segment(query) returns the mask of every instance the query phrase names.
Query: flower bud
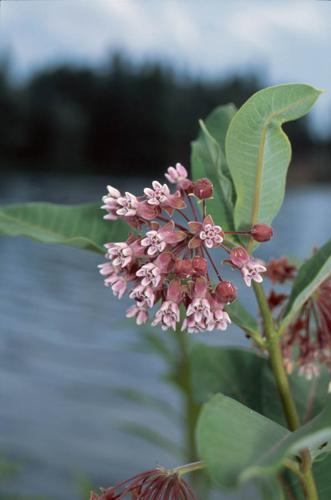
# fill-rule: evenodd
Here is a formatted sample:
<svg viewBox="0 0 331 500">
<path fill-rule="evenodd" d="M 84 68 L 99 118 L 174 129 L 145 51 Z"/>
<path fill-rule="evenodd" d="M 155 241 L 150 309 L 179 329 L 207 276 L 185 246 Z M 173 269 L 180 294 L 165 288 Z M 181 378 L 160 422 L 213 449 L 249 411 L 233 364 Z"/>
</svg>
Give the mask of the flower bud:
<svg viewBox="0 0 331 500">
<path fill-rule="evenodd" d="M 251 231 L 251 235 L 254 239 L 255 241 L 259 242 L 263 242 L 268 241 L 272 238 L 273 234 L 273 231 L 271 226 L 264 224 L 258 224 L 254 225 Z"/>
<path fill-rule="evenodd" d="M 203 275 L 207 273 L 208 264 L 205 258 L 198 256 L 197 256 L 193 258 L 192 263 L 193 269 L 195 273 L 199 275 Z"/>
<path fill-rule="evenodd" d="M 201 200 L 208 199 L 206 198 L 211 198 L 213 194 L 213 186 L 212 182 L 205 178 L 202 178 L 195 182 L 193 188 L 193 192 L 195 196 Z"/>
<path fill-rule="evenodd" d="M 237 247 L 233 248 L 230 253 L 230 259 L 233 265 L 239 268 L 243 267 L 249 260 L 249 256 L 246 250 L 242 247 Z"/>
<path fill-rule="evenodd" d="M 179 276 L 185 278 L 191 276 L 192 276 L 192 261 L 187 259 L 177 259 L 175 263 L 175 273 Z"/>
<path fill-rule="evenodd" d="M 230 304 L 236 299 L 237 295 L 236 287 L 230 282 L 228 281 L 221 281 L 217 286 L 215 290 L 215 294 L 218 301 L 224 304 Z"/>
</svg>

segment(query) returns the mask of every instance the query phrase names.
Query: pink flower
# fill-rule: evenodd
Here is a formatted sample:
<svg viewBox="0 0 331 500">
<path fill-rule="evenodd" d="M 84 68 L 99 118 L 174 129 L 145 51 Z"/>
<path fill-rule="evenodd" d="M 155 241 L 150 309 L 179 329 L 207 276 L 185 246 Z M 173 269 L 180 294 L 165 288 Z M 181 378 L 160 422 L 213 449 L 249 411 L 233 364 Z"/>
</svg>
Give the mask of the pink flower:
<svg viewBox="0 0 331 500">
<path fill-rule="evenodd" d="M 316 361 L 313 361 L 302 364 L 298 369 L 299 375 L 304 376 L 307 380 L 311 380 L 314 378 L 318 377 L 320 374 L 320 369 L 318 365 L 317 366 Z"/>
<path fill-rule="evenodd" d="M 117 198 L 117 203 L 119 207 L 116 211 L 116 215 L 131 217 L 136 215 L 137 211 L 138 201 L 136 197 L 132 194 L 126 191 L 125 196 L 124 196 Z"/>
<path fill-rule="evenodd" d="M 98 266 L 100 274 L 104 276 L 108 276 L 118 272 L 114 267 L 112 263 L 108 262 L 106 262 L 99 265 Z"/>
<path fill-rule="evenodd" d="M 233 248 L 230 252 L 230 263 L 239 268 L 240 270 L 250 259 L 250 257 L 246 250 L 242 247 L 237 247 Z"/>
<path fill-rule="evenodd" d="M 262 283 L 263 279 L 260 273 L 266 272 L 267 268 L 259 262 L 256 260 L 252 258 L 251 257 L 247 263 L 243 266 L 241 268 L 241 273 L 243 277 L 245 283 L 249 288 L 251 285 L 252 280 L 258 283 Z"/>
<path fill-rule="evenodd" d="M 141 285 L 145 287 L 150 286 L 154 287 L 155 288 L 160 284 L 161 280 L 161 272 L 159 268 L 153 263 L 148 263 L 144 265 L 136 272 L 137 277 L 142 277 Z"/>
<path fill-rule="evenodd" d="M 132 257 L 133 253 L 131 247 L 126 243 L 111 243 L 105 245 L 108 250 L 107 254 L 108 258 L 112 260 L 112 264 L 119 267 L 124 268 L 132 261 Z"/>
<path fill-rule="evenodd" d="M 151 256 L 153 256 L 157 254 L 162 252 L 165 248 L 167 243 L 163 240 L 161 235 L 155 230 L 151 230 L 146 233 L 146 237 L 140 241 L 142 246 L 147 248 L 147 254 Z"/>
<path fill-rule="evenodd" d="M 210 305 L 207 299 L 201 298 L 197 298 L 192 301 L 192 303 L 188 306 L 187 311 L 187 317 L 193 315 L 195 322 L 199 324 L 205 320 L 207 320 L 211 317 Z"/>
<path fill-rule="evenodd" d="M 207 247 L 210 248 L 217 246 L 218 246 L 223 242 L 224 238 L 224 234 L 221 227 L 212 223 L 208 222 L 207 223 L 205 222 L 207 218 L 206 218 L 203 224 L 202 230 L 200 231 L 199 235 L 200 239 L 204 242 Z"/>
<path fill-rule="evenodd" d="M 147 198 L 148 203 L 151 205 L 158 205 L 166 203 L 170 194 L 170 192 L 169 187 L 165 184 L 161 185 L 158 181 L 153 181 L 152 183 L 153 189 L 149 188 L 144 188 L 144 192 Z"/>
<path fill-rule="evenodd" d="M 146 323 L 148 320 L 148 312 L 144 306 L 139 303 L 135 303 L 137 304 L 131 306 L 127 311 L 126 316 L 127 318 L 131 318 L 135 317 L 137 325 L 141 325 Z"/>
<path fill-rule="evenodd" d="M 169 222 L 157 230 L 155 229 L 147 232 L 145 238 L 141 240 L 141 245 L 147 248 L 147 255 L 153 256 L 157 254 L 162 252 L 166 247 L 167 243 L 172 245 L 178 243 L 187 237 L 184 231 L 175 231 L 175 225 L 173 221 L 169 221 Z"/>
<path fill-rule="evenodd" d="M 294 279 L 297 269 L 295 265 L 291 264 L 287 258 L 288 257 L 282 257 L 278 259 L 273 259 L 268 263 L 267 270 L 268 279 L 269 278 L 273 284 L 278 283 L 283 284 L 285 281 Z"/>
<path fill-rule="evenodd" d="M 108 214 L 104 216 L 104 219 L 113 220 L 114 220 L 118 219 L 118 215 L 116 213 L 118 206 L 118 200 L 121 196 L 121 193 L 117 189 L 112 187 L 113 186 L 108 185 L 107 187 L 108 193 L 107 195 L 103 196 L 102 200 L 104 204 L 101 208 L 107 210 Z"/>
<path fill-rule="evenodd" d="M 121 299 L 125 293 L 127 288 L 127 282 L 125 278 L 118 275 L 112 275 L 105 280 L 105 285 L 107 286 L 111 286 L 114 295 Z"/>
<path fill-rule="evenodd" d="M 161 211 L 160 207 L 156 205 L 150 205 L 147 201 L 143 201 L 138 203 L 137 209 L 137 213 L 139 217 L 148 221 L 152 220 L 157 218 Z"/>
<path fill-rule="evenodd" d="M 136 300 L 137 304 L 142 307 L 149 308 L 153 307 L 155 301 L 155 297 L 154 292 L 151 287 L 145 287 L 141 285 L 139 285 L 136 287 L 130 292 L 129 297 Z"/>
<path fill-rule="evenodd" d="M 176 327 L 176 323 L 179 322 L 180 316 L 178 305 L 172 301 L 165 301 L 160 308 L 156 313 L 154 321 L 152 322 L 152 326 L 156 326 L 156 325 L 160 324 L 163 330 L 168 330 L 168 328 L 172 328 L 175 332 Z"/>
<path fill-rule="evenodd" d="M 202 224 L 196 221 L 192 221 L 188 224 L 191 231 L 195 233 L 195 236 L 190 240 L 189 244 L 189 248 L 194 249 L 204 243 L 206 247 L 211 248 L 220 246 L 224 239 L 224 233 L 221 227 L 214 224 L 212 217 L 209 215 L 204 218 Z"/>
<path fill-rule="evenodd" d="M 186 331 L 191 334 L 201 332 L 206 330 L 205 325 L 201 324 L 201 322 L 196 322 L 193 315 L 185 318 L 182 325 L 181 331 Z"/>
<path fill-rule="evenodd" d="M 184 166 L 177 162 L 175 168 L 171 166 L 167 169 L 167 173 L 165 173 L 165 176 L 169 182 L 174 184 L 178 183 L 183 180 L 185 180 L 188 176 L 187 170 L 186 170 Z"/>
<path fill-rule="evenodd" d="M 212 311 L 212 315 L 207 322 L 207 329 L 210 331 L 214 330 L 214 329 L 223 331 L 227 329 L 228 325 L 231 324 L 231 320 L 227 312 L 226 312 L 221 308 L 217 308 Z"/>
</svg>

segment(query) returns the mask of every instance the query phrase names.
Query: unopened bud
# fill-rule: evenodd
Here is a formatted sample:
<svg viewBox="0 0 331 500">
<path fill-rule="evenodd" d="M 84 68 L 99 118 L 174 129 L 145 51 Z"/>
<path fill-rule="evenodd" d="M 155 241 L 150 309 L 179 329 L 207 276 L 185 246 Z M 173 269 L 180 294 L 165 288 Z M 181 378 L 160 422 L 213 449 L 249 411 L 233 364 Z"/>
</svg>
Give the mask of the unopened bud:
<svg viewBox="0 0 331 500">
<path fill-rule="evenodd" d="M 208 265 L 206 259 L 202 257 L 198 256 L 197 256 L 193 258 L 192 263 L 193 269 L 196 274 L 203 275 L 207 273 Z"/>
<path fill-rule="evenodd" d="M 192 276 L 192 261 L 187 259 L 177 259 L 175 263 L 175 271 L 178 276 L 185 278 L 191 276 Z"/>
<path fill-rule="evenodd" d="M 249 260 L 249 255 L 246 250 L 242 247 L 237 247 L 233 248 L 230 253 L 230 259 L 233 265 L 234 265 L 240 268 L 244 266 Z"/>
<path fill-rule="evenodd" d="M 213 193 L 213 186 L 212 182 L 205 178 L 202 178 L 195 182 L 193 188 L 193 193 L 201 200 L 207 199 L 212 197 Z"/>
<path fill-rule="evenodd" d="M 221 281 L 217 286 L 215 290 L 215 294 L 218 301 L 224 304 L 229 304 L 233 302 L 236 298 L 237 296 L 237 292 L 236 288 L 231 282 L 227 281 Z"/>
<path fill-rule="evenodd" d="M 273 231 L 271 226 L 264 224 L 257 224 L 255 225 L 254 225 L 251 231 L 251 235 L 254 239 L 255 241 L 262 242 L 269 241 L 272 237 L 273 235 Z"/>
</svg>

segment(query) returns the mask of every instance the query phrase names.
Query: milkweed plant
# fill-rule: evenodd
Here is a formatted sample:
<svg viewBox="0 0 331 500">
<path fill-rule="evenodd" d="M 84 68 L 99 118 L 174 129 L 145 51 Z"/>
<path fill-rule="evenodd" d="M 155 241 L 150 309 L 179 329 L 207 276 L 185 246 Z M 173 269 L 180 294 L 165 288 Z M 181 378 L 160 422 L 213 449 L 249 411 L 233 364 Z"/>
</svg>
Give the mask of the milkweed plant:
<svg viewBox="0 0 331 500">
<path fill-rule="evenodd" d="M 166 169 L 165 180 L 155 180 L 140 193 L 122 192 L 109 184 L 102 200 L 102 211 L 95 205 L 64 206 L 36 203 L 3 207 L 0 212 L 0 234 L 28 236 L 43 242 L 61 243 L 105 253 L 105 261 L 98 266 L 104 282 L 120 300 L 126 293 L 131 302 L 126 315 L 143 330 L 149 328 L 149 337 L 175 338 L 174 358 L 182 362 L 174 368 L 173 378 L 186 398 L 186 438 L 188 463 L 177 464 L 171 469 L 159 465 L 117 484 L 91 491 L 90 500 L 133 499 L 157 500 L 207 498 L 211 490 L 224 490 L 240 488 L 246 483 L 254 484 L 256 499 L 331 499 L 331 398 L 330 394 L 331 350 L 331 239 L 318 249 L 312 245 L 312 252 L 300 265 L 282 254 L 266 263 L 259 256 L 259 249 L 278 234 L 273 235 L 272 223 L 282 205 L 291 153 L 290 141 L 282 128 L 283 123 L 305 116 L 319 96 L 321 92 L 305 84 L 287 84 L 267 88 L 256 93 L 237 111 L 232 104 L 219 106 L 201 123 L 199 135 L 192 145 L 190 170 L 178 162 Z M 218 347 L 204 344 L 205 335 L 231 338 L 231 323 L 237 325 L 250 342 L 251 348 Z M 240 295 L 245 287 L 255 296 L 257 308 L 249 311 L 240 302 Z"/>
</svg>

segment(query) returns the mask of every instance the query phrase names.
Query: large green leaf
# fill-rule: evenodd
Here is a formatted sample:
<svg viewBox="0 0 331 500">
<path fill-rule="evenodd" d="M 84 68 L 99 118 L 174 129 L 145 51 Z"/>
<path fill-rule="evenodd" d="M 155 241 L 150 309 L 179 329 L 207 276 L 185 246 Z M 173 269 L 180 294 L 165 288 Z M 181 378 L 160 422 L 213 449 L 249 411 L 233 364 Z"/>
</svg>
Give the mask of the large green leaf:
<svg viewBox="0 0 331 500">
<path fill-rule="evenodd" d="M 235 228 L 240 229 L 246 229 L 257 223 L 271 223 L 281 207 L 284 195 L 287 170 L 291 156 L 291 148 L 289 140 L 281 127 L 284 122 L 299 118 L 308 113 L 321 92 L 308 85 L 296 84 L 288 84 L 267 88 L 256 93 L 240 108 L 232 120 L 226 136 L 226 157 L 233 180 L 237 196 L 234 214 Z"/>
<path fill-rule="evenodd" d="M 196 343 L 191 351 L 192 383 L 194 395 L 198 403 L 205 403 L 210 397 L 219 392 L 225 395 L 233 398 L 251 408 L 262 413 L 260 383 L 266 360 L 254 352 L 247 349 L 233 348 L 226 348 L 210 346 L 200 343 Z"/>
<path fill-rule="evenodd" d="M 252 350 L 229 347 L 216 347 L 198 343 L 193 346 L 191 353 L 192 384 L 195 400 L 200 403 L 204 403 L 213 395 L 218 392 L 237 400 L 281 425 L 286 426 L 286 420 L 268 358 L 262 356 Z M 317 415 L 324 407 L 328 394 L 329 374 L 327 369 L 321 368 L 321 376 L 309 381 L 295 372 L 289 376 L 289 382 L 296 406 L 302 423 L 307 422 Z"/>
<path fill-rule="evenodd" d="M 229 313 L 232 321 L 246 332 L 254 336 L 259 334 L 259 327 L 257 322 L 254 318 L 244 307 L 237 299 L 235 302 L 229 305 L 225 306 L 225 310 Z"/>
<path fill-rule="evenodd" d="M 311 297 L 320 285 L 324 281 L 331 276 L 331 240 L 329 240 L 309 259 L 300 267 L 298 274 L 293 284 L 292 290 L 282 323 L 279 331 L 282 333 L 288 325 L 295 317 L 309 297 Z"/>
<path fill-rule="evenodd" d="M 110 222 L 103 219 L 104 212 L 100 208 L 98 204 L 64 205 L 60 205 L 49 203 L 28 203 L 24 204 L 0 207 L 0 235 L 19 236 L 25 236 L 44 243 L 56 243 L 68 245 L 105 254 L 104 243 L 114 241 L 121 241 L 127 237 L 129 227 L 123 221 L 114 221 Z"/>
<path fill-rule="evenodd" d="M 331 437 L 331 396 L 324 410 L 313 420 L 296 431 L 292 433 L 283 427 L 232 399 L 218 393 L 204 406 L 199 419 L 197 429 L 197 441 L 200 458 L 205 462 L 212 477 L 217 484 L 226 487 L 234 487 L 251 479 L 276 475 L 284 465 L 288 458 L 295 459 L 303 449 L 308 448 L 314 459 L 329 449 L 328 441 Z"/>
<path fill-rule="evenodd" d="M 232 217 L 233 207 L 233 198 L 234 194 L 232 182 L 226 162 L 224 153 L 225 137 L 229 124 L 235 112 L 235 107 L 231 104 L 225 106 L 221 106 L 215 109 L 207 118 L 205 122 L 200 119 L 200 125 L 201 129 L 196 141 L 192 142 L 191 163 L 192 177 L 195 179 L 206 177 L 212 181 L 214 186 L 214 198 L 208 201 L 208 212 L 213 216 L 214 220 L 221 224 L 223 228 L 229 230 L 233 229 L 233 221 Z"/>
<path fill-rule="evenodd" d="M 291 390 L 299 416 L 301 422 L 305 423 L 309 421 L 322 411 L 328 396 L 328 387 L 330 379 L 329 373 L 326 367 L 321 367 L 321 371 L 320 376 L 309 380 L 298 374 L 297 369 L 288 377 Z M 280 399 L 278 395 L 276 384 L 272 371 L 267 359 L 262 372 L 260 385 L 262 414 L 282 425 L 287 426 L 286 420 Z"/>
</svg>

